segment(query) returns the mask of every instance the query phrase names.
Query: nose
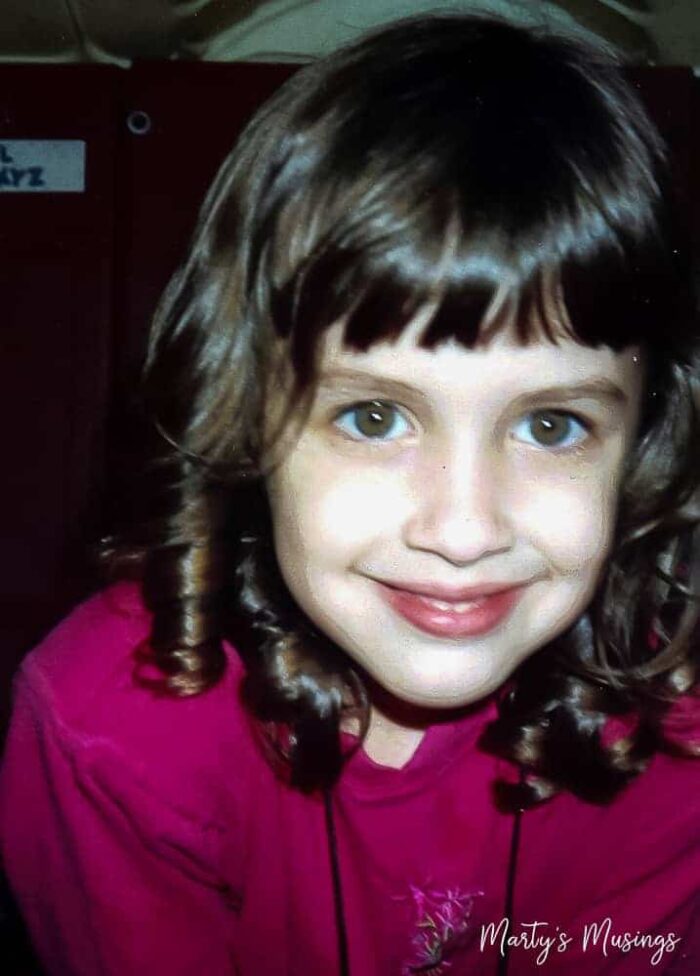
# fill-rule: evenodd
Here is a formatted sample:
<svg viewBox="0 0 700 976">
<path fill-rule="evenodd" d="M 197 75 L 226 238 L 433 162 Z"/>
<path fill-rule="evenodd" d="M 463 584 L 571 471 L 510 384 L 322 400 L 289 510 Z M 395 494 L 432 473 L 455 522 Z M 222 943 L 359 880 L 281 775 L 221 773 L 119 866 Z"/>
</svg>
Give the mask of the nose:
<svg viewBox="0 0 700 976">
<path fill-rule="evenodd" d="M 508 551 L 513 546 L 513 528 L 507 505 L 507 478 L 503 462 L 485 445 L 472 445 L 451 445 L 437 454 L 419 471 L 413 489 L 414 505 L 404 525 L 404 539 L 408 548 L 434 554 L 456 566 L 466 566 L 488 556 Z"/>
</svg>

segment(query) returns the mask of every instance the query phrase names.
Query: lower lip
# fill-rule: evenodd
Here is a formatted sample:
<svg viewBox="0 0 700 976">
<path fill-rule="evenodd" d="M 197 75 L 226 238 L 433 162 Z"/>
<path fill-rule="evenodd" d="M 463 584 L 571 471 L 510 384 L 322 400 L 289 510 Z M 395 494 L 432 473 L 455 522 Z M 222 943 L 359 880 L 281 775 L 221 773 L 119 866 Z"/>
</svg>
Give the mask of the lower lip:
<svg viewBox="0 0 700 976">
<path fill-rule="evenodd" d="M 512 611 L 522 591 L 523 587 L 517 587 L 491 594 L 481 598 L 473 607 L 461 609 L 445 609 L 436 607 L 429 599 L 413 592 L 394 588 L 383 584 L 378 584 L 387 603 L 401 616 L 418 629 L 433 636 L 456 639 L 483 635 L 495 629 Z"/>
</svg>

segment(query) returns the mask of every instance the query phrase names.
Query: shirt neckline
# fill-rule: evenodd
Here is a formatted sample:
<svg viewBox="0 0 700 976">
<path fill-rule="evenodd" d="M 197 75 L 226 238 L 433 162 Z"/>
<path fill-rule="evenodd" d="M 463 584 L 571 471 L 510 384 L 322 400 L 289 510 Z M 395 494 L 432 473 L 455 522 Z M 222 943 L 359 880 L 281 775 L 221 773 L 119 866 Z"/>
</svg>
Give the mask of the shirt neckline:
<svg viewBox="0 0 700 976">
<path fill-rule="evenodd" d="M 340 780 L 339 788 L 342 793 L 366 800 L 392 798 L 418 792 L 442 776 L 450 765 L 467 750 L 473 748 L 485 726 L 497 717 L 497 696 L 493 695 L 454 721 L 436 724 L 428 728 L 412 757 L 399 769 L 376 762 L 360 747 L 348 758 Z M 356 740 L 351 736 L 343 734 L 343 742 L 346 747 L 356 747 Z"/>
</svg>

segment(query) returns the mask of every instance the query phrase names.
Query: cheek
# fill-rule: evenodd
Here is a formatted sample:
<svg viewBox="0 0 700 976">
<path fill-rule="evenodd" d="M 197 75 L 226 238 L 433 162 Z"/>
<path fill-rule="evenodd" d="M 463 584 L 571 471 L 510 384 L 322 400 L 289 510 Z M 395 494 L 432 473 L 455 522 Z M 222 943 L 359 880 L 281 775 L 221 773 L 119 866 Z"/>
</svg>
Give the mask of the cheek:
<svg viewBox="0 0 700 976">
<path fill-rule="evenodd" d="M 299 453 L 279 469 L 269 487 L 269 492 L 278 558 L 282 564 L 293 558 L 301 565 L 302 559 L 312 559 L 317 563 L 332 563 L 339 558 L 356 555 L 391 526 L 399 524 L 403 515 L 401 498 L 406 496 L 396 484 L 397 478 L 379 472 L 361 464 L 325 465 L 321 458 Z"/>
<path fill-rule="evenodd" d="M 564 481 L 551 484 L 546 487 L 538 486 L 524 492 L 518 505 L 521 527 L 525 527 L 529 537 L 559 570 L 566 573 L 586 574 L 598 571 L 608 553 L 614 528 L 617 493 L 617 487 L 613 479 L 571 476 Z"/>
<path fill-rule="evenodd" d="M 332 540 L 334 546 L 351 550 L 381 536 L 392 526 L 400 523 L 402 515 L 402 494 L 392 478 L 365 470 L 353 470 L 349 468 L 340 473 L 334 472 L 332 476 L 325 477 L 323 471 L 318 472 L 313 516 L 319 532 Z"/>
</svg>

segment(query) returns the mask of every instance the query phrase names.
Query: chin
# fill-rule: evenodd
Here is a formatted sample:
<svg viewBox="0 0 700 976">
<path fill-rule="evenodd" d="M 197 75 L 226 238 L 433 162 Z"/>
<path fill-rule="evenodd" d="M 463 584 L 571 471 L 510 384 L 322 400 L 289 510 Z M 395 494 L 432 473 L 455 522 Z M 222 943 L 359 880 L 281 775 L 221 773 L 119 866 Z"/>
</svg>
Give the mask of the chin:
<svg viewBox="0 0 700 976">
<path fill-rule="evenodd" d="M 409 706 L 430 711 L 449 711 L 474 705 L 489 697 L 507 680 L 508 675 L 493 675 L 489 677 L 480 677 L 477 681 L 474 676 L 466 680 L 452 679 L 446 682 L 444 673 L 432 679 L 423 673 L 415 675 L 404 674 L 397 680 L 392 680 L 386 675 L 376 674 L 372 676 L 372 681 L 380 686 L 385 694 Z"/>
</svg>

